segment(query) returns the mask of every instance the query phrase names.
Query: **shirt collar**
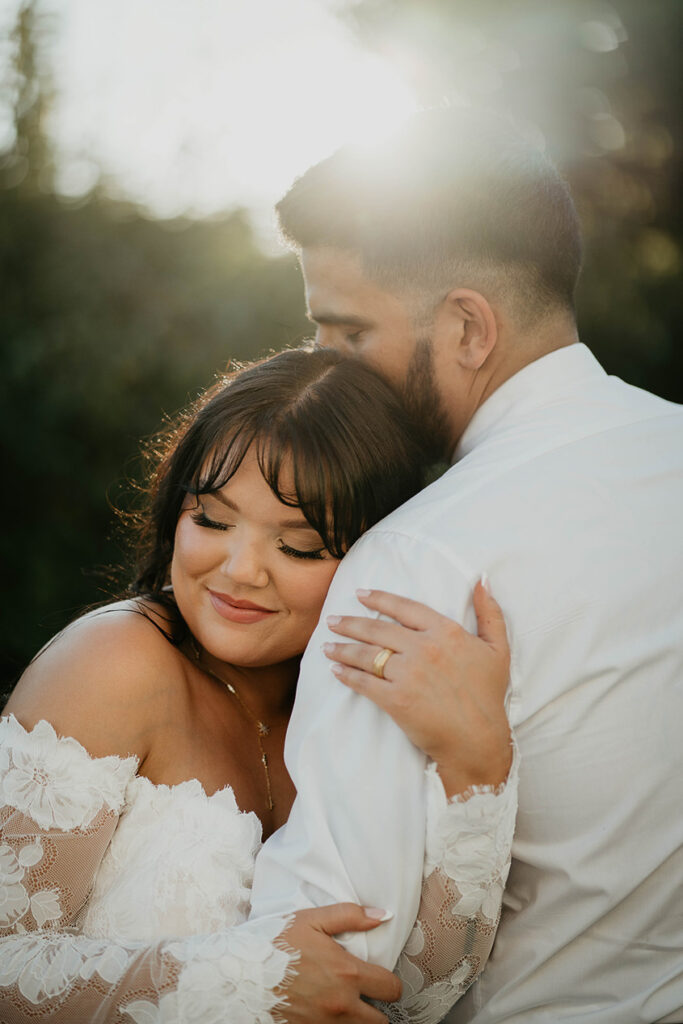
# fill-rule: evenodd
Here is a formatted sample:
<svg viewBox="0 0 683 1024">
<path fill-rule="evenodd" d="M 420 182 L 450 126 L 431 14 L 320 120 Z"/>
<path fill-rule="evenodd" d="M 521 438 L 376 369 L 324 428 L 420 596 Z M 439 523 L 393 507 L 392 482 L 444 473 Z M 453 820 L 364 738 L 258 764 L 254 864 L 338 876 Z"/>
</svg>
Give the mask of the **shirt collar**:
<svg viewBox="0 0 683 1024">
<path fill-rule="evenodd" d="M 587 347 L 581 343 L 575 343 L 554 351 L 527 365 L 506 381 L 477 409 L 456 446 L 453 461 L 457 461 L 469 453 L 511 416 L 516 416 L 533 408 L 538 408 L 552 404 L 557 398 L 574 390 L 585 381 L 607 374 Z"/>
</svg>

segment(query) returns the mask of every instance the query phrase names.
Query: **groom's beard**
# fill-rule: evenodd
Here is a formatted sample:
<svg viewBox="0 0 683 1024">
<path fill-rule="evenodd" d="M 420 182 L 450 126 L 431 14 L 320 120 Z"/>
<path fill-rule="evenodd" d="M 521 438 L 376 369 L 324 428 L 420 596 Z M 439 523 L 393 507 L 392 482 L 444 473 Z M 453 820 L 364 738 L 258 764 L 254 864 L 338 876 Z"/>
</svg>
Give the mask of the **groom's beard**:
<svg viewBox="0 0 683 1024">
<path fill-rule="evenodd" d="M 447 461 L 451 458 L 453 445 L 450 433 L 449 419 L 437 386 L 433 355 L 433 346 L 430 338 L 420 338 L 417 342 L 401 390 L 401 398 L 417 433 L 419 441 L 430 461 Z"/>
</svg>

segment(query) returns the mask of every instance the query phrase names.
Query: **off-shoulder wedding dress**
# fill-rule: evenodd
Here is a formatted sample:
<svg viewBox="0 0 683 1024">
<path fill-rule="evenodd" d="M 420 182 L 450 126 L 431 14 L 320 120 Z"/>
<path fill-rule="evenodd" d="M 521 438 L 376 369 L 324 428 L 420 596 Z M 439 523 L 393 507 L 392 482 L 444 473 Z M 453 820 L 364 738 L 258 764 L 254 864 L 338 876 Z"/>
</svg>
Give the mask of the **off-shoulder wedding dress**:
<svg viewBox="0 0 683 1024">
<path fill-rule="evenodd" d="M 57 1024 L 126 1024 L 272 1024 L 286 1000 L 281 987 L 296 969 L 296 955 L 277 939 L 287 922 L 281 918 L 247 921 L 253 864 L 261 842 L 261 824 L 253 812 L 241 812 L 229 785 L 208 797 L 196 779 L 173 786 L 156 785 L 138 774 L 136 758 L 92 757 L 76 740 L 59 736 L 44 720 L 28 732 L 10 715 L 0 720 L 0 959 L 0 1019 L 5 1023 L 51 1020 Z M 404 984 L 401 1003 L 381 1006 L 391 1021 L 437 1022 L 483 968 L 493 941 L 509 864 L 517 797 L 517 754 L 508 781 L 498 792 L 480 792 L 466 801 L 448 801 L 433 765 L 427 771 L 428 812 L 425 869 L 419 918 L 396 968 Z"/>
</svg>

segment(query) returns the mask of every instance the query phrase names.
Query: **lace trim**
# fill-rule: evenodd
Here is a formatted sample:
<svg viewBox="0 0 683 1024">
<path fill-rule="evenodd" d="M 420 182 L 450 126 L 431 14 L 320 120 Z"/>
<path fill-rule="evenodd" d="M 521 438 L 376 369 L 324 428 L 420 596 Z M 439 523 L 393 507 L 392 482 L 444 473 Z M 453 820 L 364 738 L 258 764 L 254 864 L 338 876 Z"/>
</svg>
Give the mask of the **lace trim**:
<svg viewBox="0 0 683 1024">
<path fill-rule="evenodd" d="M 437 867 L 470 896 L 474 896 L 492 876 L 498 876 L 504 885 L 509 870 L 511 842 L 516 818 L 519 769 L 519 751 L 513 740 L 513 759 L 507 780 L 499 787 L 477 787 L 473 795 L 465 799 L 459 795 L 452 798 L 447 798 L 435 764 L 430 764 L 426 770 L 427 784 L 427 827 L 424 876 L 428 877 Z M 457 912 L 469 914 L 481 908 L 481 903 L 469 911 L 462 907 Z M 491 919 L 498 919 L 496 913 Z"/>
<path fill-rule="evenodd" d="M 93 758 L 77 740 L 69 737 L 58 737 L 52 725 L 43 719 L 28 732 L 13 715 L 0 719 L 0 776 L 1 782 L 0 803 L 23 813 L 44 830 L 56 828 L 66 830 L 89 827 L 104 804 L 114 813 L 118 813 L 123 805 L 127 785 L 137 770 L 138 760 L 133 756 L 122 758 L 115 756 Z"/>
</svg>

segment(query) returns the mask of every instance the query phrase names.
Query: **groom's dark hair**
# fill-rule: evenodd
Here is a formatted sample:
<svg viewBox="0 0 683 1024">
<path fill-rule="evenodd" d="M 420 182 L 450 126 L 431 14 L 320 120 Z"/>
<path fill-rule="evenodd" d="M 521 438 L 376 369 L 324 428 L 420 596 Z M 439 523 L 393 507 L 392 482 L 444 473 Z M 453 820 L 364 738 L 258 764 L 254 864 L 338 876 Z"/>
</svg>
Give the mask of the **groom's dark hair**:
<svg viewBox="0 0 683 1024">
<path fill-rule="evenodd" d="M 419 293 L 439 302 L 453 286 L 505 289 L 524 316 L 558 305 L 572 310 L 581 260 L 581 238 L 577 214 L 566 183 L 550 160 L 500 116 L 486 112 L 457 108 L 425 111 L 411 117 L 390 139 L 370 147 L 348 145 L 303 173 L 276 207 L 284 239 L 297 249 L 326 246 L 359 255 L 365 273 L 389 290 Z"/>
</svg>

